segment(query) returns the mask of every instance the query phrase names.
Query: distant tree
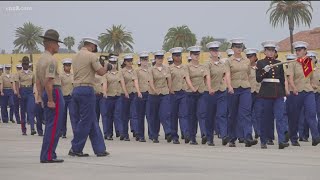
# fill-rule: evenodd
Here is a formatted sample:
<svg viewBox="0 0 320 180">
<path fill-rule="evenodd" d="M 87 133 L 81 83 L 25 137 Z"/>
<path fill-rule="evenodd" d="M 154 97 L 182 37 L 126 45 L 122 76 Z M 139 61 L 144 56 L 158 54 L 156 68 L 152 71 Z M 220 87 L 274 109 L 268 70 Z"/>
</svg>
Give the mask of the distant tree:
<svg viewBox="0 0 320 180">
<path fill-rule="evenodd" d="M 214 38 L 211 36 L 205 36 L 203 37 L 202 38 L 200 44 L 202 48 L 202 51 L 208 52 L 209 51 L 207 47 L 206 46 L 207 43 L 214 41 Z"/>
<path fill-rule="evenodd" d="M 132 33 L 126 30 L 124 26 L 120 25 L 114 25 L 109 29 L 105 29 L 108 31 L 105 33 L 101 33 L 101 36 L 100 34 L 99 39 L 101 42 L 102 51 L 107 51 L 112 50 L 114 53 L 119 54 L 123 52 L 126 46 L 127 47 L 132 51 L 134 42 L 133 40 Z"/>
<path fill-rule="evenodd" d="M 3 48 L 1 51 L 1 54 L 6 54 L 5 50 Z"/>
<path fill-rule="evenodd" d="M 30 54 L 30 61 L 33 62 L 33 58 L 32 54 L 36 51 L 38 50 L 38 45 L 41 44 L 42 44 L 42 38 L 38 37 L 41 36 L 43 34 L 43 30 L 40 26 L 36 26 L 30 22 L 28 22 L 23 24 L 23 27 L 18 27 L 15 31 L 15 36 L 16 38 L 14 42 L 13 43 L 16 49 L 17 47 L 18 49 L 18 51 L 23 50 L 27 50 L 28 54 Z"/>
<path fill-rule="evenodd" d="M 187 25 L 181 25 L 183 26 L 172 27 L 170 28 L 164 38 L 163 47 L 162 45 L 163 50 L 170 51 L 168 50 L 174 47 L 182 47 L 186 49 L 187 48 L 196 44 L 197 38 L 196 40 L 196 35 L 193 33 L 192 32 Z"/>
<path fill-rule="evenodd" d="M 220 46 L 219 50 L 224 52 L 225 51 L 230 48 L 231 44 L 229 43 L 231 42 L 226 41 L 222 42 L 222 44 Z"/>
<path fill-rule="evenodd" d="M 284 1 L 272 0 L 269 8 L 266 13 L 270 11 L 270 23 L 271 23 L 273 27 L 275 27 L 280 24 L 282 27 L 287 22 L 289 26 L 290 36 L 291 53 L 293 53 L 293 49 L 292 45 L 293 41 L 293 33 L 295 25 L 300 26 L 300 24 L 303 24 L 308 26 L 309 28 L 312 20 L 312 13 L 313 9 L 311 3 L 311 1 Z"/>
<path fill-rule="evenodd" d="M 75 40 L 74 37 L 70 36 L 67 37 L 63 39 L 65 40 L 63 41 L 65 45 L 68 49 L 69 53 L 70 53 L 72 49 L 71 49 L 74 45 L 75 44 Z"/>
</svg>

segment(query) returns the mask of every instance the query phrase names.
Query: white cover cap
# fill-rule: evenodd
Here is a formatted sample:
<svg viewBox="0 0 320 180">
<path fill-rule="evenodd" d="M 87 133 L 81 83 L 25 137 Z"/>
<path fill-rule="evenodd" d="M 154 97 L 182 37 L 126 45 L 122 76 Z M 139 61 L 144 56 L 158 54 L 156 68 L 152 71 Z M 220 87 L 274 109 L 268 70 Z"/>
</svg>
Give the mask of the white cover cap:
<svg viewBox="0 0 320 180">
<path fill-rule="evenodd" d="M 206 46 L 208 49 L 213 48 L 219 48 L 221 44 L 221 42 L 217 41 L 212 41 L 214 42 L 210 42 L 206 44 Z"/>
<path fill-rule="evenodd" d="M 309 44 L 303 41 L 297 41 L 292 44 L 294 48 L 306 48 L 310 45 Z"/>
<path fill-rule="evenodd" d="M 62 64 L 72 64 L 72 59 L 70 58 L 66 58 L 62 60 Z"/>
<path fill-rule="evenodd" d="M 200 52 L 201 50 L 201 46 L 199 46 L 195 45 L 197 46 L 192 46 L 187 49 L 188 51 L 193 52 Z"/>
<path fill-rule="evenodd" d="M 252 48 L 248 48 L 244 50 L 244 52 L 246 55 L 251 54 L 256 54 L 260 51 L 258 49 Z"/>
<path fill-rule="evenodd" d="M 94 44 L 98 46 L 98 44 L 101 42 L 99 40 L 89 37 L 85 37 L 84 39 L 83 37 L 83 42 L 88 42 Z"/>
<path fill-rule="evenodd" d="M 173 48 L 172 48 L 168 51 L 171 53 L 182 53 L 183 49 L 182 47 L 175 47 Z"/>
</svg>

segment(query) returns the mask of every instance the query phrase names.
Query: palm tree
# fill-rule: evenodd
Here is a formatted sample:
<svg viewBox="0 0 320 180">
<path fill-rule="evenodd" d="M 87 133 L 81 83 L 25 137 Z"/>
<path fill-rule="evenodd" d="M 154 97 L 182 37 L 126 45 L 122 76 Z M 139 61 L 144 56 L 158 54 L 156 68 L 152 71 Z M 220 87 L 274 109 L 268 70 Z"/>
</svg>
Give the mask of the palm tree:
<svg viewBox="0 0 320 180">
<path fill-rule="evenodd" d="M 83 40 L 79 42 L 78 46 L 78 50 L 79 50 L 83 47 L 84 43 Z"/>
<path fill-rule="evenodd" d="M 311 1 L 272 1 L 268 10 L 267 9 L 267 14 L 270 10 L 270 22 L 272 25 L 274 27 L 280 24 L 282 27 L 287 22 L 289 26 L 290 35 L 291 53 L 293 53 L 293 49 L 292 45 L 293 41 L 293 33 L 295 25 L 299 26 L 301 23 L 310 27 L 312 16 L 310 10 L 313 11 L 313 9 L 311 5 Z"/>
<path fill-rule="evenodd" d="M 187 48 L 196 44 L 196 35 L 193 33 L 191 31 L 187 25 L 181 25 L 183 26 L 172 27 L 169 29 L 164 39 L 163 45 L 163 49 L 167 51 L 171 48 L 176 47 L 182 47 L 186 49 Z"/>
<path fill-rule="evenodd" d="M 42 38 L 38 37 L 41 36 L 43 34 L 43 30 L 40 26 L 36 26 L 30 22 L 28 22 L 23 24 L 23 27 L 18 27 L 15 31 L 15 36 L 16 38 L 13 43 L 15 47 L 19 51 L 25 49 L 30 55 L 30 61 L 33 62 L 33 58 L 32 54 L 36 51 L 38 50 L 38 44 L 42 44 Z"/>
<path fill-rule="evenodd" d="M 214 41 L 214 38 L 211 36 L 205 36 L 203 37 L 202 38 L 200 44 L 202 46 L 202 50 L 206 52 L 208 52 L 208 48 L 206 46 L 207 43 Z"/>
<path fill-rule="evenodd" d="M 101 46 L 99 47 L 103 47 L 102 51 L 107 51 L 112 50 L 114 53 L 119 54 L 123 52 L 125 48 L 126 47 L 127 47 L 133 51 L 133 46 L 134 42 L 132 37 L 132 33 L 126 30 L 125 31 L 125 27 L 121 25 L 114 25 L 109 29 L 105 29 L 108 31 L 105 33 L 101 33 L 101 34 L 98 39 L 101 41 Z"/>
<path fill-rule="evenodd" d="M 70 53 L 72 49 L 71 49 L 74 45 L 75 44 L 75 40 L 74 37 L 70 36 L 69 36 L 65 38 L 64 39 L 63 41 L 65 45 L 68 49 L 69 53 Z"/>
</svg>

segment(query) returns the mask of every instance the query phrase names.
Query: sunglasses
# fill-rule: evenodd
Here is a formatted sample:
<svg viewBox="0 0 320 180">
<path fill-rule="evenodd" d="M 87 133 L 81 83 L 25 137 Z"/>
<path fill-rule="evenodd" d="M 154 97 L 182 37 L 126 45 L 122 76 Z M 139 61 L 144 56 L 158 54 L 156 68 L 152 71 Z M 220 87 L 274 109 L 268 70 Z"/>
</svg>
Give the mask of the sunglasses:
<svg viewBox="0 0 320 180">
<path fill-rule="evenodd" d="M 235 48 L 243 48 L 243 45 L 239 44 L 232 46 Z"/>
<path fill-rule="evenodd" d="M 218 52 L 219 50 L 219 48 L 209 48 L 210 51 Z"/>
<path fill-rule="evenodd" d="M 302 50 L 306 48 L 296 48 L 295 51 L 297 52 Z"/>
</svg>

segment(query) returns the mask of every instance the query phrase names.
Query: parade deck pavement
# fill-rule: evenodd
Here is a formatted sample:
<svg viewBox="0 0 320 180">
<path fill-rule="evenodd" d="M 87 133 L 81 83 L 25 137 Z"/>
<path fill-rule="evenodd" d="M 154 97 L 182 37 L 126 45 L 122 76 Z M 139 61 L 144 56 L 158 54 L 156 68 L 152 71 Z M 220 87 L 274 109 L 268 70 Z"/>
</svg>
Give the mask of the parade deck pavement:
<svg viewBox="0 0 320 180">
<path fill-rule="evenodd" d="M 200 180 L 206 179 L 241 180 L 281 179 L 300 180 L 320 180 L 320 146 L 312 147 L 311 142 L 307 143 L 301 143 L 302 147 L 290 147 L 283 150 L 279 150 L 277 145 L 269 147 L 265 150 L 260 149 L 260 144 L 250 148 L 244 147 L 244 144 L 237 144 L 237 148 L 222 147 L 220 139 L 215 138 L 215 142 L 216 146 L 212 147 L 200 144 L 200 138 L 198 141 L 200 145 L 194 146 L 185 143 L 180 139 L 181 145 L 168 144 L 161 135 L 159 144 L 153 144 L 150 140 L 145 143 L 137 142 L 132 138 L 130 142 L 123 142 L 116 138 L 112 141 L 106 141 L 107 147 L 107 151 L 112 154 L 107 157 L 96 157 L 93 153 L 89 139 L 84 150 L 85 153 L 89 153 L 90 157 L 81 158 L 67 156 L 68 152 L 71 146 L 72 135 L 68 134 L 66 139 L 60 139 L 57 149 L 57 156 L 65 160 L 63 164 L 40 164 L 39 159 L 40 150 L 42 142 L 42 137 L 30 135 L 30 131 L 28 128 L 28 136 L 22 136 L 19 125 L 10 123 L 6 124 L 0 123 L 0 179 L 19 180 L 23 179 L 30 180 L 86 180 L 90 179 L 109 180 L 123 179 L 130 180 L 140 180 L 144 179 L 161 180 L 167 179 Z"/>
</svg>

